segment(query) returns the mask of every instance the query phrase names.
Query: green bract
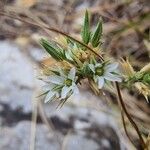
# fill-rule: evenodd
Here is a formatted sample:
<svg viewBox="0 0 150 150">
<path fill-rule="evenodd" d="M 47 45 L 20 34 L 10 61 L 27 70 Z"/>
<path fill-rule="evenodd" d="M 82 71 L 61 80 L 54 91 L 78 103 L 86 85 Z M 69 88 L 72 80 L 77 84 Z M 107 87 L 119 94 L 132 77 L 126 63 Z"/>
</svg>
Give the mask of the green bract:
<svg viewBox="0 0 150 150">
<path fill-rule="evenodd" d="M 102 19 L 100 19 L 94 32 L 91 38 L 91 42 L 93 47 L 97 47 L 100 43 L 101 38 L 102 34 Z"/>
<path fill-rule="evenodd" d="M 86 11 L 84 20 L 84 24 L 82 28 L 81 34 L 82 38 L 82 41 L 86 44 L 88 44 L 90 40 L 90 29 L 89 16 L 88 11 Z"/>
<path fill-rule="evenodd" d="M 45 39 L 41 39 L 40 44 L 41 42 L 41 44 L 44 48 L 55 60 L 60 61 L 64 59 L 65 59 L 64 50 L 61 48 L 55 43 L 49 42 L 46 40 Z"/>
<path fill-rule="evenodd" d="M 145 74 L 143 77 L 143 81 L 148 84 L 150 85 L 150 74 Z"/>
<path fill-rule="evenodd" d="M 100 43 L 101 38 L 102 34 L 102 19 L 100 19 L 98 23 L 94 32 L 92 34 L 90 31 L 89 16 L 87 11 L 86 10 L 84 21 L 84 23 L 81 34 L 82 38 L 82 41 L 86 44 L 90 43 L 89 42 L 89 40 L 94 48 L 98 46 Z"/>
</svg>

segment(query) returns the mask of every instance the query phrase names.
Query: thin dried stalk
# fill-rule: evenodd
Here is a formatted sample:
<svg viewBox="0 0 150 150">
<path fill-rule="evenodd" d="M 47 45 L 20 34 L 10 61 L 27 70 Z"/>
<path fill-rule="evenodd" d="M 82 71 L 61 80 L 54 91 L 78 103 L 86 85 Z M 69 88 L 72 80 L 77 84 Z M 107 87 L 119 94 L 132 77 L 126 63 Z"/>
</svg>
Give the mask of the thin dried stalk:
<svg viewBox="0 0 150 150">
<path fill-rule="evenodd" d="M 37 120 L 38 110 L 37 112 L 38 105 L 38 101 L 35 101 L 35 99 L 32 99 L 32 114 L 31 129 L 30 144 L 30 150 L 35 150 L 35 145 L 36 131 Z"/>
<path fill-rule="evenodd" d="M 124 103 L 123 100 L 120 89 L 118 82 L 115 82 L 118 95 L 118 98 L 122 108 L 127 117 L 134 128 L 137 133 L 139 137 L 140 142 L 143 149 L 144 150 L 146 147 L 146 145 L 142 136 L 137 125 L 136 124 L 133 120 L 128 112 Z"/>
<path fill-rule="evenodd" d="M 24 20 L 19 17 L 8 14 L 5 12 L 0 12 L 0 15 L 3 15 L 10 18 L 16 19 L 25 23 L 30 24 L 43 29 L 45 30 L 46 29 L 56 33 L 58 33 L 67 37 L 78 43 L 88 49 L 97 56 L 103 61 L 104 60 L 102 56 L 95 52 L 92 48 L 78 40 L 71 36 L 66 33 L 51 27 L 45 26 L 41 24 L 37 23 L 33 23 L 36 21 L 34 19 L 34 22 L 32 22 L 28 20 Z"/>
</svg>

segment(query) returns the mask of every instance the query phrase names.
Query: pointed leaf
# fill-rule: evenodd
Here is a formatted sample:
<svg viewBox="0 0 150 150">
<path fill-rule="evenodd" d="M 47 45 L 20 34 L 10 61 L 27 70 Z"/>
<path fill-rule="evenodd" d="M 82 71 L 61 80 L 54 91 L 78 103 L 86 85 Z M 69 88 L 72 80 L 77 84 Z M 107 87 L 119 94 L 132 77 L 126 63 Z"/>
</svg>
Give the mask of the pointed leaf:
<svg viewBox="0 0 150 150">
<path fill-rule="evenodd" d="M 102 34 L 102 20 L 100 19 L 93 34 L 91 40 L 92 45 L 93 47 L 97 47 L 100 43 L 101 38 Z"/>
<path fill-rule="evenodd" d="M 87 9 L 85 13 L 84 23 L 81 34 L 82 38 L 82 41 L 86 44 L 88 44 L 90 39 L 90 29 L 89 16 Z"/>
<path fill-rule="evenodd" d="M 40 42 L 41 44 L 44 48 L 54 59 L 59 61 L 63 60 L 63 59 L 62 52 L 63 54 L 62 49 L 59 48 L 56 44 L 48 42 L 47 40 L 43 39 L 42 38 Z"/>
</svg>

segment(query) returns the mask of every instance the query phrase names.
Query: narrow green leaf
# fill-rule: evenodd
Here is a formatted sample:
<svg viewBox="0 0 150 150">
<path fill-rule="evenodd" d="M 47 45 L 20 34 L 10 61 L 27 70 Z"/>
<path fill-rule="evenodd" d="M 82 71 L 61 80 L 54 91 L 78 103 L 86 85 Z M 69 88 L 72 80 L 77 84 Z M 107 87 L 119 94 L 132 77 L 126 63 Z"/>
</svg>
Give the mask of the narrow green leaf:
<svg viewBox="0 0 150 150">
<path fill-rule="evenodd" d="M 59 48 L 56 44 L 48 42 L 47 40 L 43 39 L 41 39 L 40 42 L 41 44 L 44 48 L 54 59 L 59 61 L 63 60 L 63 58 L 62 53 L 63 55 L 62 49 Z"/>
<path fill-rule="evenodd" d="M 82 28 L 81 34 L 82 38 L 82 41 L 86 44 L 88 44 L 90 39 L 90 29 L 89 16 L 88 12 L 86 9 L 84 20 L 84 24 Z"/>
<path fill-rule="evenodd" d="M 97 47 L 100 43 L 101 38 L 102 34 L 102 19 L 100 19 L 93 34 L 91 40 L 91 42 L 93 47 Z"/>
</svg>

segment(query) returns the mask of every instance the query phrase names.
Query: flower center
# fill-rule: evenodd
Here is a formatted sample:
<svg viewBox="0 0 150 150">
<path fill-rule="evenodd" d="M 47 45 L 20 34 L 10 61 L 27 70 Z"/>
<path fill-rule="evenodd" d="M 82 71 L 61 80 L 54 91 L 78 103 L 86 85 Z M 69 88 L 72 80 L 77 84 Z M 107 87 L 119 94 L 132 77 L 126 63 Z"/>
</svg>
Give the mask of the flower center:
<svg viewBox="0 0 150 150">
<path fill-rule="evenodd" d="M 70 79 L 66 79 L 65 82 L 66 87 L 67 86 L 71 86 L 72 84 L 72 80 Z"/>
<path fill-rule="evenodd" d="M 95 69 L 96 75 L 101 76 L 103 75 L 104 71 L 105 70 L 101 67 L 98 67 Z"/>
</svg>

